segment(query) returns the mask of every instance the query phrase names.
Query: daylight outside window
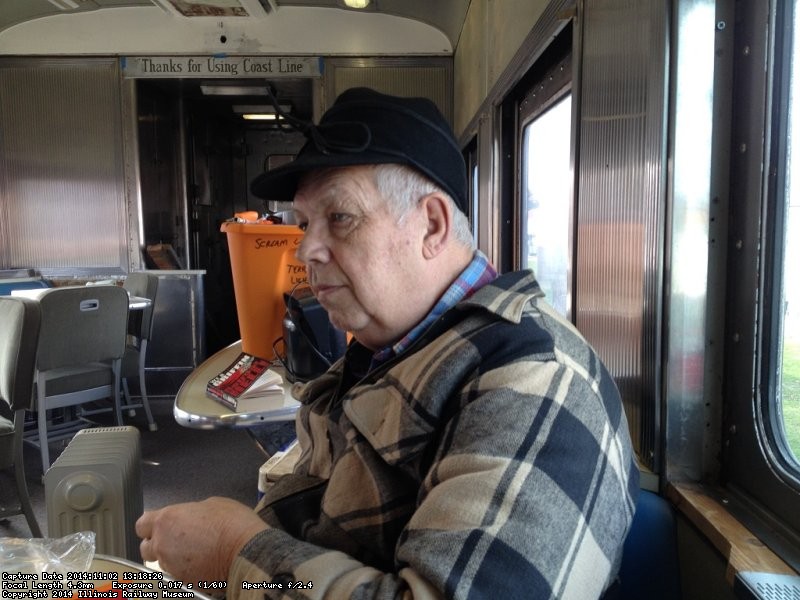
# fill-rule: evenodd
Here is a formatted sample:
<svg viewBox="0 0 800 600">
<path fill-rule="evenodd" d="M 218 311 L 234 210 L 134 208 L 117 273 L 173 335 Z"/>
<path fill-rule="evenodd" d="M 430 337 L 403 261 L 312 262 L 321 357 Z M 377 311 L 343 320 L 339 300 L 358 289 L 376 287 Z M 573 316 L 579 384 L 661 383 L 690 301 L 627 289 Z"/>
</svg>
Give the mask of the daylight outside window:
<svg viewBox="0 0 800 600">
<path fill-rule="evenodd" d="M 781 354 L 779 395 L 777 408 L 786 445 L 793 455 L 795 464 L 800 460 L 800 271 L 798 267 L 800 263 L 800 169 L 800 86 L 799 35 L 795 35 L 792 47 L 787 149 L 786 168 L 787 172 L 785 193 L 783 242 L 782 295 L 780 305 L 782 309 L 782 319 L 781 338 L 778 342 Z M 795 33 L 800 20 L 795 9 Z"/>
<path fill-rule="evenodd" d="M 571 97 L 569 93 L 524 127 L 523 150 L 523 170 L 521 183 L 523 211 L 521 243 L 522 249 L 522 267 L 532 269 L 549 302 L 560 314 L 568 316 L 571 305 L 569 279 L 570 220 L 572 192 L 570 158 Z"/>
</svg>

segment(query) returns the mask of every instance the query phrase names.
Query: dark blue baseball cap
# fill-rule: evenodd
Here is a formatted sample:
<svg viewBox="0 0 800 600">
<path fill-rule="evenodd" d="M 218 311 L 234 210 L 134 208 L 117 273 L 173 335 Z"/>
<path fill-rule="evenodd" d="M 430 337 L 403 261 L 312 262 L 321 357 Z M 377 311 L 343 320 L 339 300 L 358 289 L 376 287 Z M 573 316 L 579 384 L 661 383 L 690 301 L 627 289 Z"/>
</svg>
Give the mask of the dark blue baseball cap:
<svg viewBox="0 0 800 600">
<path fill-rule="evenodd" d="M 317 169 L 364 165 L 389 164 L 403 164 L 418 170 L 450 195 L 462 212 L 467 213 L 467 179 L 465 162 L 451 128 L 434 103 L 430 99 L 390 96 L 364 87 L 349 89 L 341 94 L 323 116 L 318 125 L 309 125 L 304 132 L 309 139 L 293 161 L 257 176 L 250 185 L 253 195 L 266 199 L 289 201 L 293 200 L 299 180 L 305 173 Z"/>
</svg>

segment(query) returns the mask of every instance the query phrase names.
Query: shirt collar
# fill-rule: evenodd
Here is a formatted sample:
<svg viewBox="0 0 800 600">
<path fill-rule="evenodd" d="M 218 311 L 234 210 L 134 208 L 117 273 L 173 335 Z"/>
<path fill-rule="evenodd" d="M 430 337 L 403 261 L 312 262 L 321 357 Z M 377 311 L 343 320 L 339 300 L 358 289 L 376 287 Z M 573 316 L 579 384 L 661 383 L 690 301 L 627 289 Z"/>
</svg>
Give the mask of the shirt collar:
<svg viewBox="0 0 800 600">
<path fill-rule="evenodd" d="M 447 289 L 424 319 L 420 322 L 400 340 L 391 345 L 378 350 L 373 356 L 371 368 L 373 368 L 402 352 L 421 336 L 424 331 L 437 319 L 448 310 L 464 299 L 469 297 L 479 289 L 492 281 L 497 277 L 497 273 L 486 257 L 480 250 L 476 250 L 472 260 Z"/>
</svg>

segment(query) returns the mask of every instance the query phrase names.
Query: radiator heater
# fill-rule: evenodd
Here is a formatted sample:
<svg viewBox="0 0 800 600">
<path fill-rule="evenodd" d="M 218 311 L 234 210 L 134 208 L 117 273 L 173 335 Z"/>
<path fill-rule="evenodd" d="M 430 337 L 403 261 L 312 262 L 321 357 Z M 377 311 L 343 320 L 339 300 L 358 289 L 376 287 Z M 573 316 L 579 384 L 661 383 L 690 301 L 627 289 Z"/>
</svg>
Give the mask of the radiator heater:
<svg viewBox="0 0 800 600">
<path fill-rule="evenodd" d="M 143 498 L 141 480 L 140 433 L 135 427 L 122 426 L 85 429 L 78 432 L 46 473 L 44 483 L 49 537 L 59 537 L 79 531 L 93 531 L 96 535 L 96 552 L 140 562 L 139 541 L 135 533 L 135 522 L 143 511 Z"/>
</svg>

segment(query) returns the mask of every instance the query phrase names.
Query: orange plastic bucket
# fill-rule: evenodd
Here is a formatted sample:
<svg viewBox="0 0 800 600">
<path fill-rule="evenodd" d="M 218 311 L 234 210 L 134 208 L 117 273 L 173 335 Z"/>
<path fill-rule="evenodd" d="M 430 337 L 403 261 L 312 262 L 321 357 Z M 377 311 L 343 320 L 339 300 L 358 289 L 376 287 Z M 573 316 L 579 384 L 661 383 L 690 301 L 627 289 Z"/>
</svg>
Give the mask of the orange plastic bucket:
<svg viewBox="0 0 800 600">
<path fill-rule="evenodd" d="M 279 225 L 266 222 L 258 223 L 224 222 L 220 230 L 227 234 L 240 332 L 243 352 L 266 359 L 272 359 L 274 355 L 273 345 L 282 335 L 282 322 L 285 312 L 283 293 L 307 280 L 305 265 L 296 258 L 295 253 L 303 235 L 302 231 L 294 225 Z"/>
</svg>

